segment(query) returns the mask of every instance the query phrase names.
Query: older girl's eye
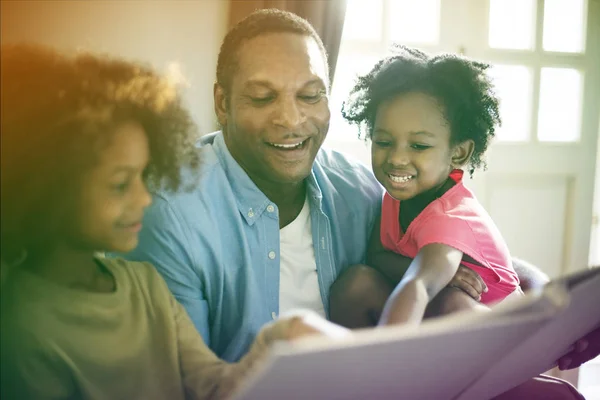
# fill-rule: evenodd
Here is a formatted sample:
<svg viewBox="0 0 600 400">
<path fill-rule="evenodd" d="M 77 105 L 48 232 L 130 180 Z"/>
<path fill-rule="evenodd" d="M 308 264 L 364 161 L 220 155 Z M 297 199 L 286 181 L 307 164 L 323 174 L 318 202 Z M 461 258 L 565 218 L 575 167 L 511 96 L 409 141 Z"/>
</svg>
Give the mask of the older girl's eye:
<svg viewBox="0 0 600 400">
<path fill-rule="evenodd" d="M 122 182 L 124 183 L 113 184 L 111 187 L 113 191 L 119 194 L 125 193 L 128 189 L 130 185 L 129 182 Z"/>
</svg>

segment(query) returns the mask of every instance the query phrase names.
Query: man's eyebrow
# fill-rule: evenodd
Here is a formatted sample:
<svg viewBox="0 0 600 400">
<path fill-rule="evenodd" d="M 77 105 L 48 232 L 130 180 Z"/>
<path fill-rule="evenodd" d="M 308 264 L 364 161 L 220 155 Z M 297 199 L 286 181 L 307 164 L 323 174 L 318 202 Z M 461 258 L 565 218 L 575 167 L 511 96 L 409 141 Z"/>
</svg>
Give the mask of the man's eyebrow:
<svg viewBox="0 0 600 400">
<path fill-rule="evenodd" d="M 272 88 L 272 87 L 271 83 L 265 80 L 250 80 L 246 82 L 244 86 L 247 87 L 261 86 L 263 87 Z"/>
<path fill-rule="evenodd" d="M 247 88 L 260 87 L 264 87 L 269 89 L 273 89 L 273 85 L 268 81 L 264 80 L 250 80 L 246 82 L 244 86 Z M 315 85 L 322 87 L 325 87 L 325 83 L 320 78 L 316 78 L 308 81 L 302 86 L 304 88 Z"/>
<path fill-rule="evenodd" d="M 325 84 L 322 79 L 318 78 L 316 78 L 307 82 L 302 86 L 305 87 L 313 85 L 318 85 L 324 87 L 325 87 Z"/>
</svg>

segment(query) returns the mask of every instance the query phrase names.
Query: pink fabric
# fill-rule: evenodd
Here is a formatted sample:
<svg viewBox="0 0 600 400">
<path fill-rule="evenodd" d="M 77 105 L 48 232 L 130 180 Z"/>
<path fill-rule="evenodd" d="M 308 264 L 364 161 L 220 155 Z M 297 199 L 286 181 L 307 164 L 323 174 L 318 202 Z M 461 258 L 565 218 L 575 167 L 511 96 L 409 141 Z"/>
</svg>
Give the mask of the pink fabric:
<svg viewBox="0 0 600 400">
<path fill-rule="evenodd" d="M 471 191 L 462 184 L 463 170 L 454 170 L 450 176 L 457 183 L 440 197 L 428 205 L 411 223 L 404 234 L 399 224 L 399 216 L 401 203 L 386 193 L 383 198 L 381 224 L 381 241 L 384 248 L 414 259 L 421 248 L 430 243 L 442 243 L 458 249 L 481 265 L 463 261 L 463 264 L 478 273 L 487 284 L 489 291 L 482 294 L 481 303 L 488 304 L 502 300 L 519 287 L 519 279 L 513 268 L 509 250 L 498 229 L 489 215 L 477 200 Z"/>
<path fill-rule="evenodd" d="M 494 400 L 571 400 L 585 400 L 584 396 L 579 392 L 569 383 L 563 380 L 551 376 L 540 375 L 494 398 Z"/>
</svg>

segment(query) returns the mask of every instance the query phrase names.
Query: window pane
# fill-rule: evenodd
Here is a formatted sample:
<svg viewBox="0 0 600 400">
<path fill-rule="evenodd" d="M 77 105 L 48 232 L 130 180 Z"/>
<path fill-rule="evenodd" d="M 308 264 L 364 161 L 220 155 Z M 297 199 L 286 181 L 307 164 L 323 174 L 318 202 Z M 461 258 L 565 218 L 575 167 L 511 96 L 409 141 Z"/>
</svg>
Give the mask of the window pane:
<svg viewBox="0 0 600 400">
<path fill-rule="evenodd" d="M 439 38 L 440 14 L 440 0 L 392 0 L 390 3 L 390 13 L 389 17 L 390 29 L 390 36 L 392 40 L 404 43 L 434 44 L 438 42 Z"/>
<path fill-rule="evenodd" d="M 583 52 L 585 19 L 585 0 L 545 0 L 544 13 L 543 49 L 547 51 L 568 52 Z"/>
<path fill-rule="evenodd" d="M 538 140 L 543 141 L 552 141 L 567 142 L 579 140 L 580 135 L 581 104 L 582 96 L 582 77 L 580 72 L 574 69 L 558 68 L 542 68 L 541 72 L 540 93 L 540 104 L 538 118 Z"/>
<path fill-rule="evenodd" d="M 341 114 L 342 103 L 348 98 L 349 93 L 356 81 L 357 76 L 369 72 L 375 64 L 379 58 L 375 55 L 351 54 L 341 54 L 337 63 L 330 102 L 330 109 L 331 113 L 330 128 L 328 136 L 333 136 L 351 140 L 357 138 L 358 130 L 356 126 L 346 123 Z"/>
<path fill-rule="evenodd" d="M 490 0 L 490 13 L 489 17 L 490 21 L 489 32 L 489 46 L 493 48 L 516 49 L 534 49 L 535 21 L 535 12 L 536 2 L 533 0 Z"/>
<path fill-rule="evenodd" d="M 502 125 L 496 133 L 497 139 L 503 141 L 527 141 L 530 136 L 530 122 L 532 90 L 532 76 L 531 71 L 528 67 L 517 65 L 495 65 L 490 71 L 490 76 L 495 86 L 495 90 L 500 100 L 500 114 L 502 121 Z"/>
<path fill-rule="evenodd" d="M 382 0 L 348 0 L 347 9 L 345 19 L 342 40 L 381 40 L 382 18 Z"/>
</svg>

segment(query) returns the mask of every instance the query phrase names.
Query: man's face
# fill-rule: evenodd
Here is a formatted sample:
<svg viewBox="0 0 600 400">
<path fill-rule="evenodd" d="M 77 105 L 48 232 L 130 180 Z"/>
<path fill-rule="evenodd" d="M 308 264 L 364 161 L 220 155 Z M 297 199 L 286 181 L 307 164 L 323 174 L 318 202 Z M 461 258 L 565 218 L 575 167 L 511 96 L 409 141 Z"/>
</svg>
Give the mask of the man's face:
<svg viewBox="0 0 600 400">
<path fill-rule="evenodd" d="M 245 41 L 237 52 L 237 67 L 232 78 L 230 91 L 226 95 L 219 85 L 215 91 L 215 101 L 219 121 L 224 128 L 224 138 L 230 152 L 254 181 L 258 179 L 275 183 L 294 183 L 303 181 L 310 173 L 314 159 L 327 134 L 330 115 L 328 103 L 326 63 L 318 45 L 312 37 L 291 33 L 274 33 L 261 35 Z"/>
</svg>

